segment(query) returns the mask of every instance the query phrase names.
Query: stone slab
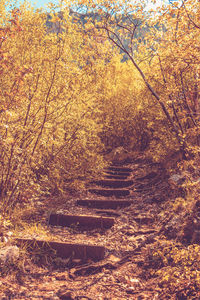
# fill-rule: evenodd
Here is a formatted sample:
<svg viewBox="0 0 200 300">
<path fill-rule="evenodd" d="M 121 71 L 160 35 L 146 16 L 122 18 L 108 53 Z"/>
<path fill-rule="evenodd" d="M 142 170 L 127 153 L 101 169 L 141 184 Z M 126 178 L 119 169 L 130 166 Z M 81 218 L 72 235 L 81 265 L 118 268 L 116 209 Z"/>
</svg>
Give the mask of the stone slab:
<svg viewBox="0 0 200 300">
<path fill-rule="evenodd" d="M 97 185 L 99 186 L 113 188 L 122 188 L 129 187 L 133 185 L 133 181 L 131 180 L 124 180 L 114 179 L 116 180 L 112 179 L 104 179 L 100 180 L 97 180 L 92 182 L 92 183 Z"/>
<path fill-rule="evenodd" d="M 107 197 L 111 197 L 113 196 L 117 198 L 128 196 L 130 195 L 130 191 L 127 189 L 90 189 L 92 188 L 88 189 L 88 192 L 98 195 L 99 195 Z"/>
<path fill-rule="evenodd" d="M 17 240 L 17 244 L 22 246 L 22 245 L 26 247 L 27 251 L 29 251 L 40 248 L 47 251 L 51 250 L 56 251 L 56 255 L 62 258 L 66 258 L 71 257 L 75 259 L 91 259 L 95 261 L 97 261 L 103 259 L 105 255 L 105 247 L 101 246 L 75 243 L 69 243 L 61 242 L 49 241 L 30 239 L 26 239 L 18 238 Z"/>
<path fill-rule="evenodd" d="M 134 171 L 130 168 L 126 167 L 121 167 L 109 166 L 111 167 L 106 168 L 111 171 L 122 172 L 129 172 L 127 173 Z"/>
<path fill-rule="evenodd" d="M 132 204 L 134 202 L 131 200 L 91 200 L 88 199 L 84 200 L 77 200 L 77 205 L 89 207 L 93 208 L 106 209 L 114 209 L 126 207 Z"/>
<path fill-rule="evenodd" d="M 86 229 L 93 228 L 102 228 L 107 229 L 113 226 L 114 224 L 114 220 L 116 219 L 109 217 L 92 216 L 80 215 L 70 215 L 64 214 L 52 213 L 49 218 L 49 225 L 58 226 L 64 226 L 62 227 L 69 226 L 74 226 L 88 228 Z"/>
</svg>

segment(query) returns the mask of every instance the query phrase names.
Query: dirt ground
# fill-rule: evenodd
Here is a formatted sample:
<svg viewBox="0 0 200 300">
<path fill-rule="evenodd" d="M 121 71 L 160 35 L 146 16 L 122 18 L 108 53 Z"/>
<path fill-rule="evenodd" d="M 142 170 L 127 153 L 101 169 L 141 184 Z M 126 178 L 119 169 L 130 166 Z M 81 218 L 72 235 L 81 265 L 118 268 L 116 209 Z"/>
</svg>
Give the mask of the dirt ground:
<svg viewBox="0 0 200 300">
<path fill-rule="evenodd" d="M 85 243 L 93 245 L 103 245 L 106 249 L 106 254 L 103 260 L 96 262 L 89 260 L 75 259 L 71 257 L 63 259 L 51 254 L 33 250 L 33 252 L 24 254 L 24 259 L 17 264 L 1 267 L 2 275 L 0 282 L 0 299 L 87 299 L 104 300 L 119 299 L 123 300 L 130 299 L 190 299 L 181 296 L 176 290 L 170 292 L 167 288 L 161 285 L 159 277 L 156 272 L 161 266 L 153 260 L 152 253 L 160 240 L 166 239 L 163 228 L 165 219 L 162 212 L 162 204 L 170 198 L 171 192 L 167 174 L 161 165 L 143 160 L 138 160 L 126 166 L 133 169 L 131 177 L 134 182 L 130 196 L 125 198 L 133 201 L 132 205 L 122 209 L 101 211 L 101 210 L 76 206 L 76 199 L 94 199 L 95 196 L 89 193 L 68 196 L 49 198 L 34 202 L 35 211 L 24 217 L 30 222 L 38 222 L 44 230 L 44 234 L 38 230 L 31 234 L 18 232 L 18 236 L 39 239 L 47 238 L 64 242 Z M 75 227 L 65 228 L 48 226 L 48 217 L 53 210 L 66 213 L 111 216 L 115 216 L 115 223 L 113 227 L 107 230 L 97 229 L 88 230 Z"/>
</svg>

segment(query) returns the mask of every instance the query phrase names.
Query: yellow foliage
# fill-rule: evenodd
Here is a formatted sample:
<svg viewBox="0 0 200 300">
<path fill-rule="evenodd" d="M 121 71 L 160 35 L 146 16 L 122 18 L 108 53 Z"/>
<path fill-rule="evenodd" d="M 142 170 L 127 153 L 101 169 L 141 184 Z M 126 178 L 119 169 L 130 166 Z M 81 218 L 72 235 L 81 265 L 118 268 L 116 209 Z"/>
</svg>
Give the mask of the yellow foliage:
<svg viewBox="0 0 200 300">
<path fill-rule="evenodd" d="M 176 288 L 181 285 L 185 285 L 186 289 L 185 288 L 185 292 L 191 283 L 195 291 L 195 287 L 198 290 L 200 287 L 200 273 L 199 269 L 200 263 L 200 246 L 195 244 L 189 246 L 184 248 L 177 247 L 172 244 L 171 243 L 171 247 L 165 247 L 162 251 L 154 253 L 154 257 L 163 255 L 164 258 L 163 263 L 166 266 L 155 273 L 160 276 L 161 282 L 161 286 L 166 287 L 170 290 L 173 290 L 173 288 Z"/>
<path fill-rule="evenodd" d="M 139 119 L 142 122 L 140 127 L 144 128 L 143 119 L 147 127 L 149 144 L 151 144 L 150 154 L 156 153 L 153 156 L 155 160 L 159 160 L 166 156 L 167 152 L 176 151 L 179 147 L 185 154 L 190 153 L 189 145 L 194 142 L 194 137 L 191 132 L 193 128 L 199 128 L 199 57 L 199 8 L 199 1 L 188 1 L 179 5 L 173 3 L 157 9 L 157 11 L 149 11 L 146 9 L 147 1 L 138 1 L 133 4 L 132 1 L 118 1 L 114 0 L 109 2 L 102 0 L 98 1 L 94 0 L 91 1 L 73 1 L 72 9 L 74 4 L 81 5 L 81 9 L 89 14 L 98 14 L 102 17 L 97 18 L 96 22 L 90 21 L 90 32 L 93 25 L 93 34 L 103 36 L 105 40 L 110 40 L 113 44 L 116 47 L 129 58 L 129 62 L 134 71 L 127 73 L 126 67 L 121 64 L 121 68 L 126 75 L 121 76 L 121 85 L 126 86 L 126 76 L 131 82 L 131 86 L 135 85 L 133 82 L 139 75 L 143 83 L 140 95 L 133 89 L 133 98 L 142 97 L 135 102 L 137 107 L 142 113 Z M 129 98 L 129 89 L 126 89 L 126 93 L 120 94 L 121 100 L 124 99 L 124 94 Z M 113 92 L 119 93 L 119 85 L 115 91 L 113 86 L 110 92 L 110 97 Z M 116 123 L 115 126 L 119 132 L 119 138 L 122 134 L 119 127 Z M 110 78 L 110 84 L 115 85 L 116 75 L 114 80 Z M 146 113 L 146 102 L 148 102 L 148 113 Z M 115 137 L 111 144 L 117 144 Z M 99 32 L 94 30 L 98 28 Z M 112 70 L 109 74 L 114 73 Z M 115 114 L 112 108 L 112 113 Z M 123 138 L 121 142 L 124 143 Z"/>
<path fill-rule="evenodd" d="M 35 11 L 27 2 L 9 13 L 5 5 L 5 1 L 1 2 L 0 31 L 1 38 L 0 47 L 0 107 L 1 121 L 0 125 L 1 161 L 1 194 L 4 200 L 13 203 L 31 196 L 30 190 L 48 193 L 54 191 L 62 191 L 67 181 L 69 185 L 81 186 L 82 179 L 97 173 L 104 165 L 101 153 L 112 148 L 122 146 L 130 150 L 147 150 L 147 154 L 152 156 L 154 160 L 158 161 L 166 157 L 168 153 L 181 149 L 187 155 L 198 155 L 199 140 L 198 136 L 199 126 L 199 35 L 199 2 L 190 0 L 180 6 L 174 5 L 163 8 L 152 17 L 146 10 L 145 0 L 134 4 L 130 1 L 82 1 L 62 1 L 62 12 L 56 14 L 54 5 L 50 5 L 48 19 L 45 11 L 39 10 Z M 94 18 L 89 19 L 89 13 L 86 17 L 87 23 L 80 21 L 77 12 L 72 13 L 71 8 L 76 10 L 79 4 L 83 14 L 86 11 L 93 13 Z M 127 55 L 119 53 L 119 49 Z M 112 45 L 118 46 L 117 50 Z"/>
<path fill-rule="evenodd" d="M 62 190 L 66 180 L 70 180 L 71 185 L 80 178 L 87 177 L 101 169 L 103 165 L 103 158 L 97 153 L 103 150 L 98 135 L 101 129 L 99 122 L 99 105 L 94 101 L 98 96 L 98 87 L 88 73 L 86 59 L 95 56 L 92 45 L 88 46 L 88 37 L 81 34 L 72 21 L 67 9 L 63 12 L 62 29 L 60 33 L 47 32 L 46 23 L 46 14 L 33 10 L 28 4 L 22 4 L 19 10 L 11 11 L 11 20 L 8 12 L 6 23 L 2 28 L 1 33 L 3 38 L 0 47 L 3 58 L 0 63 L 1 72 L 0 91 L 1 122 L 0 127 L 1 141 L 1 167 L 0 171 L 1 179 L 1 195 L 4 200 L 2 204 L 5 210 L 8 204 L 26 200 L 33 193 L 45 191 Z M 97 58 L 104 63 L 104 54 L 110 50 L 105 47 L 101 51 L 101 56 Z M 76 188 L 81 185 L 76 183 Z"/>
</svg>

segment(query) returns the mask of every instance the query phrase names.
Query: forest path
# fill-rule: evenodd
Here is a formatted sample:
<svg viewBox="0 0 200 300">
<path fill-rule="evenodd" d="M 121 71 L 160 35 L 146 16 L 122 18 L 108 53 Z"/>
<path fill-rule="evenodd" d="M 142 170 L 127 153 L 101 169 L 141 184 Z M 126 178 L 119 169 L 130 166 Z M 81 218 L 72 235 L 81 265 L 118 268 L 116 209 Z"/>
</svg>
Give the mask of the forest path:
<svg viewBox="0 0 200 300">
<path fill-rule="evenodd" d="M 83 198 L 77 199 L 73 198 L 62 205 L 62 209 L 51 212 L 48 217 L 48 232 L 55 237 L 59 245 L 79 245 L 75 247 L 62 249 L 60 257 L 56 255 L 52 256 L 40 255 L 39 263 L 35 264 L 30 271 L 30 265 L 25 266 L 25 272 L 20 277 L 23 284 L 18 287 L 18 292 L 13 299 L 142 299 L 162 299 L 154 297 L 161 294 L 153 289 L 154 280 L 146 270 L 145 261 L 152 243 L 159 239 L 162 226 L 159 221 L 160 204 L 168 195 L 168 185 L 165 173 L 161 165 L 140 159 L 126 165 L 109 167 L 99 180 L 92 182 L 87 195 Z M 41 224 L 45 224 L 48 216 L 44 214 L 40 219 Z M 43 240 L 37 236 L 34 241 L 35 246 L 37 240 Z M 123 190 L 128 191 L 128 195 L 123 196 Z M 85 245 L 94 247 L 87 250 Z M 111 194 L 105 196 L 104 191 Z M 62 254 L 68 252 L 67 256 Z M 23 236 L 23 240 L 27 238 Z"/>
</svg>

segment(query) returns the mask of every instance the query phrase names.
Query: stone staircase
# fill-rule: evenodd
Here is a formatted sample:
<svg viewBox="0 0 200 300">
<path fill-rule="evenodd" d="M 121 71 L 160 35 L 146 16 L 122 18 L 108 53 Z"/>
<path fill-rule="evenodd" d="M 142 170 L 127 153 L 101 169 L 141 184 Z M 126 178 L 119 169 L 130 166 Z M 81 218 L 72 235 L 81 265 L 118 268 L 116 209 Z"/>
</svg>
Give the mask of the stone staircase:
<svg viewBox="0 0 200 300">
<path fill-rule="evenodd" d="M 133 185 L 134 181 L 129 178 L 133 170 L 130 168 L 123 166 L 115 166 L 113 165 L 105 169 L 101 179 L 92 181 L 87 191 L 96 198 L 92 199 L 82 199 L 76 200 L 76 206 L 86 207 L 88 210 L 97 209 L 96 212 L 89 215 L 85 214 L 73 214 L 51 213 L 48 220 L 48 225 L 53 226 L 57 226 L 68 227 L 75 226 L 78 228 L 82 228 L 87 231 L 96 228 L 107 230 L 113 226 L 117 217 L 119 214 L 115 211 L 131 205 L 133 201 L 127 197 L 130 196 L 130 189 Z M 71 256 L 74 258 L 87 259 L 91 259 L 95 262 L 104 258 L 106 251 L 105 247 L 101 245 L 91 245 L 79 243 L 70 243 L 51 241 L 21 238 L 17 240 L 19 244 L 25 244 L 27 249 L 36 247 L 56 251 L 56 255 L 63 258 L 67 258 Z"/>
</svg>

